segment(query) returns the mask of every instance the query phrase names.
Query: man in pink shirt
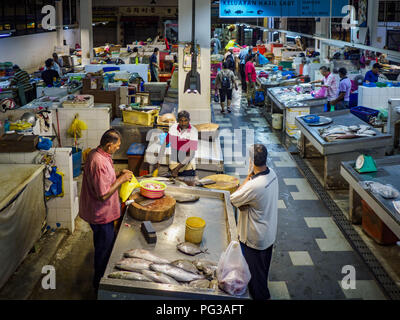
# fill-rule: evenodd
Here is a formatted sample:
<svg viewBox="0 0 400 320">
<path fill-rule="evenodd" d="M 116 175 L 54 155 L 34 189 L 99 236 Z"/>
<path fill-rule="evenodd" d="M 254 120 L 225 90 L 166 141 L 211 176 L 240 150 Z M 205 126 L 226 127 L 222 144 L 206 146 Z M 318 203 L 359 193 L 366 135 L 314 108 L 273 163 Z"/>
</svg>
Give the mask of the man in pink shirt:
<svg viewBox="0 0 400 320">
<path fill-rule="evenodd" d="M 118 189 L 122 183 L 130 180 L 132 176 L 132 172 L 128 170 L 124 170 L 117 176 L 115 172 L 111 155 L 119 149 L 121 142 L 121 137 L 119 132 L 114 129 L 110 129 L 103 134 L 100 142 L 100 146 L 90 152 L 86 161 L 84 169 L 80 199 L 79 210 L 79 216 L 84 220 L 90 224 L 93 232 L 93 239 L 95 251 L 94 264 L 95 272 L 93 282 L 94 287 L 97 289 L 101 278 L 103 275 L 115 240 L 114 223 L 120 216 L 120 203 L 118 193 Z"/>
<path fill-rule="evenodd" d="M 249 55 L 245 67 L 246 82 L 247 90 L 247 95 L 248 107 L 254 107 L 255 90 L 256 78 L 256 72 L 254 64 L 255 59 L 255 55 Z"/>
<path fill-rule="evenodd" d="M 327 88 L 327 89 L 328 111 L 330 108 L 332 100 L 333 102 L 338 96 L 338 91 L 339 87 L 336 78 L 330 71 L 328 67 L 324 66 L 320 67 L 320 71 L 323 77 L 324 77 L 323 80 L 319 80 L 311 82 L 312 83 L 322 83 L 322 85 L 320 86 Z"/>
</svg>

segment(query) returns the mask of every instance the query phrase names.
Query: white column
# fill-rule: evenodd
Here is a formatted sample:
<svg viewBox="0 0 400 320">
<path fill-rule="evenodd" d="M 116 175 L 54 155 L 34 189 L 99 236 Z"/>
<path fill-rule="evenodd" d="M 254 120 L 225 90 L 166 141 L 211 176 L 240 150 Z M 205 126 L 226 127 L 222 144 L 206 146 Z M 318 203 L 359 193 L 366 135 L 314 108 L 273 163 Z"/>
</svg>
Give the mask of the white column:
<svg viewBox="0 0 400 320">
<path fill-rule="evenodd" d="M 316 22 L 316 34 L 319 35 L 323 37 L 329 38 L 330 36 L 330 19 L 328 18 L 320 18 L 320 21 Z M 319 50 L 320 53 L 322 58 L 326 58 L 328 54 L 328 46 L 322 43 L 318 49 L 316 43 L 316 50 Z"/>
<path fill-rule="evenodd" d="M 279 29 L 283 30 L 287 30 L 287 18 L 281 18 L 280 23 L 280 27 Z M 285 44 L 286 42 L 286 34 L 284 33 L 280 33 L 280 43 Z"/>
<path fill-rule="evenodd" d="M 63 28 L 63 1 L 61 0 L 55 2 L 56 8 L 56 22 L 57 38 L 57 42 L 56 46 L 61 49 L 62 48 L 63 48 L 64 31 Z"/>
<path fill-rule="evenodd" d="M 93 58 L 93 38 L 92 15 L 92 0 L 80 0 L 80 25 L 81 37 L 82 59 L 82 65 L 90 64 L 90 59 Z"/>
<path fill-rule="evenodd" d="M 179 0 L 179 16 L 178 20 L 179 26 L 179 61 L 179 84 L 178 88 L 179 94 L 179 111 L 186 110 L 191 114 L 191 122 L 195 123 L 207 123 L 211 121 L 210 86 L 210 56 L 211 6 L 209 0 L 196 0 L 195 17 L 195 37 L 196 43 L 200 45 L 200 69 L 196 70 L 200 73 L 201 90 L 201 94 L 184 93 L 185 80 L 188 73 L 183 70 L 183 55 L 184 43 L 191 41 L 192 33 L 192 0 Z"/>
<path fill-rule="evenodd" d="M 378 29 L 379 6 L 379 1 L 373 0 L 368 0 L 368 21 L 367 19 L 368 25 L 370 38 L 370 42 L 371 46 L 376 47 L 383 47 L 383 45 L 378 43 L 377 41 Z"/>
</svg>

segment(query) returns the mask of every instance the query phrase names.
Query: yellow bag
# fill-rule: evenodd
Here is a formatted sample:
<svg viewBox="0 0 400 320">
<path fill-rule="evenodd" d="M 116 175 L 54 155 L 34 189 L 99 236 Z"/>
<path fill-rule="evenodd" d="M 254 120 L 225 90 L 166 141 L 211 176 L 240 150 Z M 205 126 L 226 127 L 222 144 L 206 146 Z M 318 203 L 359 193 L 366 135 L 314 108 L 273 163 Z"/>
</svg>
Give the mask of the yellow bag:
<svg viewBox="0 0 400 320">
<path fill-rule="evenodd" d="M 122 184 L 120 189 L 119 194 L 120 197 L 122 202 L 125 202 L 129 197 L 132 193 L 134 189 L 140 186 L 140 185 L 135 176 L 133 175 L 132 174 L 132 179 Z"/>
</svg>

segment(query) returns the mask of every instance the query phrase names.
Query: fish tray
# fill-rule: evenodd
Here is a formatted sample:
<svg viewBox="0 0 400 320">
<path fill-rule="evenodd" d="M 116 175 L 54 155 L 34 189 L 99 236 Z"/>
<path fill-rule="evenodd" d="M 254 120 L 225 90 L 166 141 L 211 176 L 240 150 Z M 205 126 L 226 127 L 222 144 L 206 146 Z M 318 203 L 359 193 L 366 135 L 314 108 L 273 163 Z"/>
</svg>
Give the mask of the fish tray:
<svg viewBox="0 0 400 320">
<path fill-rule="evenodd" d="M 187 259 L 192 261 L 196 259 L 203 259 L 218 262 L 221 255 L 231 241 L 238 238 L 233 209 L 230 200 L 230 195 L 228 191 L 210 190 L 204 188 L 188 187 L 176 187 L 168 184 L 165 194 L 174 197 L 182 194 L 199 196 L 200 200 L 190 203 L 176 203 L 175 214 L 170 218 L 161 222 L 153 222 L 152 224 L 157 234 L 157 244 L 148 244 L 140 231 L 141 222 L 132 218 L 129 214 L 125 214 L 112 251 L 104 276 L 99 283 L 98 299 L 116 299 L 205 299 L 249 299 L 248 293 L 240 297 L 234 297 L 220 290 L 191 288 L 187 286 L 163 284 L 157 283 L 108 278 L 108 274 L 116 270 L 115 265 L 123 256 L 124 252 L 133 249 L 146 249 L 159 256 L 172 261 L 179 259 Z M 195 256 L 189 256 L 177 250 L 176 245 L 185 240 L 185 222 L 187 218 L 195 215 L 205 220 L 206 224 L 201 245 L 202 248 L 208 248 L 208 253 L 202 253 Z"/>
</svg>

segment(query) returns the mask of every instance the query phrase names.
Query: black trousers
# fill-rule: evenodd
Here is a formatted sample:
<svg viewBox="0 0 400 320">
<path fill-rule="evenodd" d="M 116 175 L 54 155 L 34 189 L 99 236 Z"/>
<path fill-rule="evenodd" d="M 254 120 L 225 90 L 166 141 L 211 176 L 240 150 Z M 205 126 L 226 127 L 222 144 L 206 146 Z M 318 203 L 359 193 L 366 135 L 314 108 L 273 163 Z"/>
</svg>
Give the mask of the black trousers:
<svg viewBox="0 0 400 320">
<path fill-rule="evenodd" d="M 271 298 L 270 293 L 268 287 L 268 275 L 272 256 L 273 244 L 268 248 L 264 250 L 258 250 L 251 248 L 240 242 L 241 247 L 243 255 L 249 267 L 251 275 L 251 279 L 248 285 L 249 290 L 250 294 L 254 300 L 267 300 Z"/>
<path fill-rule="evenodd" d="M 243 64 L 238 65 L 240 66 L 240 73 L 242 86 L 242 90 L 247 90 L 246 80 L 245 71 L 245 65 Z"/>
<path fill-rule="evenodd" d="M 99 283 L 104 274 L 108 261 L 110 257 L 115 240 L 114 221 L 106 224 L 90 224 L 91 228 L 93 232 L 93 239 L 95 252 L 94 259 L 94 273 L 93 284 L 94 288 L 98 289 Z"/>
</svg>

